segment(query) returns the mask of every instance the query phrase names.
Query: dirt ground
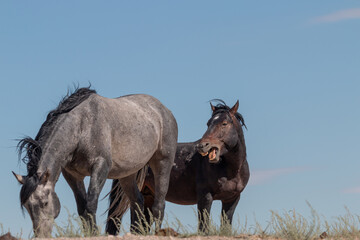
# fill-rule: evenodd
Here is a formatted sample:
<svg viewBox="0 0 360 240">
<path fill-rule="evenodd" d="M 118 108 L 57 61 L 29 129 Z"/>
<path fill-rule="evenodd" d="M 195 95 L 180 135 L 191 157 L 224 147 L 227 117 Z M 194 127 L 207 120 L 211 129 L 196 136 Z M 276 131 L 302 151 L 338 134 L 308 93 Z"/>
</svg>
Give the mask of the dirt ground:
<svg viewBox="0 0 360 240">
<path fill-rule="evenodd" d="M 264 239 L 258 236 L 250 235 L 241 235 L 233 237 L 213 236 L 197 236 L 185 237 L 163 236 L 143 236 L 135 235 L 128 233 L 123 236 L 102 236 L 98 237 L 78 238 L 34 238 L 34 240 L 55 240 L 53 239 L 60 240 L 85 240 L 83 239 L 90 240 L 224 240 L 237 239 L 242 240 L 240 239 L 249 240 L 260 240 Z M 10 235 L 12 234 L 7 233 L 7 234 L 0 236 L 0 240 L 20 240 Z M 268 240 L 274 240 L 277 238 L 265 238 Z"/>
<path fill-rule="evenodd" d="M 70 238 L 66 237 L 54 238 L 35 238 L 32 240 L 93 240 L 232 240 L 236 239 L 243 240 L 283 240 L 283 239 L 271 237 L 262 237 L 258 235 L 253 235 L 243 234 L 231 237 L 219 236 L 199 236 L 179 237 L 177 232 L 170 228 L 171 229 L 163 229 L 159 231 L 157 236 L 155 235 L 150 235 L 146 236 L 136 235 L 129 233 L 124 234 L 126 235 L 120 236 L 111 236 L 113 235 L 107 236 L 89 237 L 83 238 L 85 237 Z M 0 240 L 22 240 L 12 236 L 10 233 L 0 236 Z M 324 231 L 317 239 L 330 239 Z M 357 237 L 355 240 L 359 240 Z"/>
<path fill-rule="evenodd" d="M 237 239 L 241 240 L 242 239 L 255 240 L 259 240 L 263 239 L 258 236 L 241 235 L 234 237 L 209 236 L 195 236 L 183 238 L 184 237 L 162 236 L 141 236 L 129 234 L 124 234 L 126 235 L 117 237 L 112 236 L 102 237 L 96 237 L 86 238 L 86 240 L 224 240 Z M 69 238 L 58 238 L 55 240 L 70 240 Z M 84 238 L 71 238 L 71 240 L 78 240 L 82 239 Z M 273 238 L 266 238 L 269 240 L 276 240 Z M 44 240 L 46 239 L 42 239 L 40 240 Z"/>
<path fill-rule="evenodd" d="M 98 237 L 76 238 L 64 238 L 66 237 L 58 238 L 35 238 L 32 240 L 232 240 L 236 239 L 241 240 L 284 240 L 279 238 L 273 238 L 269 237 L 263 238 L 257 235 L 248 235 L 244 234 L 236 236 L 231 237 L 219 236 L 196 236 L 186 237 L 164 236 L 143 236 L 135 235 L 128 233 L 123 236 L 102 236 Z M 0 240 L 21 240 L 14 237 L 9 234 L 4 234 L 6 235 L 0 236 Z M 318 239 L 327 239 L 332 240 L 331 238 L 327 238 L 327 236 L 322 234 Z M 353 240 L 360 240 L 358 237 Z"/>
</svg>

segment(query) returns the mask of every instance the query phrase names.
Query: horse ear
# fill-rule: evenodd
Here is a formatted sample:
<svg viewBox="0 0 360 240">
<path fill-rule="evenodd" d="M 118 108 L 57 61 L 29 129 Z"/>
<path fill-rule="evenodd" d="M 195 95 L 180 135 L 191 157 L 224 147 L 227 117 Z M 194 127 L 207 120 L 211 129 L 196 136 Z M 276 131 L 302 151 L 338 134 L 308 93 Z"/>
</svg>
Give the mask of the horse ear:
<svg viewBox="0 0 360 240">
<path fill-rule="evenodd" d="M 44 184 L 49 180 L 49 176 L 50 176 L 49 170 L 47 170 L 41 175 L 40 180 L 40 184 Z"/>
<path fill-rule="evenodd" d="M 234 106 L 230 109 L 230 111 L 232 114 L 236 114 L 238 110 L 239 105 L 239 101 L 238 99 Z"/>
<path fill-rule="evenodd" d="M 211 102 L 210 101 L 210 105 L 213 112 L 215 111 L 215 107 L 213 106 Z"/>
<path fill-rule="evenodd" d="M 19 175 L 12 171 L 13 174 L 17 180 L 20 184 L 24 184 L 26 177 L 21 175 Z"/>
</svg>

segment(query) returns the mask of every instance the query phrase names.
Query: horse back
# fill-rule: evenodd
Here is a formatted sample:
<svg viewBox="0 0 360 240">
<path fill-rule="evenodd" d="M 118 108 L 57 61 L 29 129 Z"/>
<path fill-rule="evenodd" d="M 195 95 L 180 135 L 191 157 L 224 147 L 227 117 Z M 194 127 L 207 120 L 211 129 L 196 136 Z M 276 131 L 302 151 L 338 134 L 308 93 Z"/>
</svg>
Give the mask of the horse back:
<svg viewBox="0 0 360 240">
<path fill-rule="evenodd" d="M 156 99 L 148 95 L 131 95 L 113 99 L 107 98 L 95 94 L 86 101 L 80 105 L 73 114 L 78 114 L 81 119 L 79 128 L 81 130 L 77 152 L 77 156 L 81 159 L 95 159 L 95 160 L 90 160 L 84 169 L 90 168 L 98 156 L 108 159 L 110 167 L 109 178 L 120 178 L 136 172 L 142 168 L 152 157 L 162 145 L 164 133 L 173 138 L 177 139 L 177 127 L 176 122 L 171 112 Z M 87 171 L 86 174 L 91 174 Z"/>
</svg>

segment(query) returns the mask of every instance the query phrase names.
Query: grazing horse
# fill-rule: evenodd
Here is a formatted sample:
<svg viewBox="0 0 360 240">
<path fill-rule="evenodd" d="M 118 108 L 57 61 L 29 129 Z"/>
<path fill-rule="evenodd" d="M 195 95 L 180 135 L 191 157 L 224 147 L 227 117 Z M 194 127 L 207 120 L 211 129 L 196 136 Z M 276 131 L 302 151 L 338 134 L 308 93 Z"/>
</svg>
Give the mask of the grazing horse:
<svg viewBox="0 0 360 240">
<path fill-rule="evenodd" d="M 188 143 L 178 143 L 177 148 L 174 165 L 171 170 L 169 189 L 166 196 L 166 200 L 173 203 L 183 205 L 188 205 L 197 204 L 198 209 L 199 231 L 207 232 L 210 211 L 213 200 L 220 200 L 222 203 L 222 216 L 231 225 L 235 209 L 239 201 L 241 192 L 243 191 L 248 182 L 250 175 L 248 163 L 246 157 L 246 148 L 242 126 L 246 127 L 242 115 L 237 112 L 239 104 L 238 100 L 232 108 L 227 106 L 221 99 L 220 103 L 214 107 L 211 103 L 212 115 L 207 124 L 208 129 L 200 140 Z M 106 231 L 110 234 L 116 235 L 118 232 L 117 226 L 126 210 L 126 198 L 118 199 L 114 200 L 113 196 L 110 193 L 110 207 L 109 214 L 113 217 L 107 222 Z M 154 175 L 152 169 L 149 169 L 142 191 L 145 201 L 145 209 L 147 208 L 151 211 L 151 207 L 154 203 Z M 146 220 L 149 221 L 152 212 L 145 211 Z M 113 183 L 114 188 L 118 183 L 115 179 Z"/>
<path fill-rule="evenodd" d="M 162 221 L 165 204 L 165 198 L 168 187 L 169 177 L 176 150 L 177 136 L 177 123 L 171 112 L 156 99 L 148 95 L 130 95 L 112 99 L 107 98 L 97 95 L 95 91 L 88 88 L 80 88 L 71 95 L 64 98 L 56 109 L 49 113 L 46 120 L 42 125 L 35 139 L 28 137 L 21 140 L 18 145 L 19 157 L 25 152 L 24 161 L 27 165 L 27 175 L 23 176 L 13 173 L 22 186 L 20 193 L 21 206 L 26 208 L 32 220 L 35 237 L 51 237 L 53 222 L 60 212 L 60 202 L 54 190 L 57 181 L 61 172 L 73 191 L 77 205 L 77 209 L 80 216 L 86 220 L 85 224 L 90 224 L 90 230 L 96 233 L 96 213 L 99 195 L 107 178 L 118 179 L 122 190 L 119 194 L 125 193 L 131 203 L 131 215 L 132 223 L 138 222 L 136 210 L 143 211 L 143 197 L 139 190 L 137 185 L 142 186 L 147 170 L 147 165 L 151 166 L 155 177 L 155 202 L 152 209 L 156 218 Z M 83 181 L 86 176 L 90 176 L 90 183 L 87 192 Z"/>
</svg>

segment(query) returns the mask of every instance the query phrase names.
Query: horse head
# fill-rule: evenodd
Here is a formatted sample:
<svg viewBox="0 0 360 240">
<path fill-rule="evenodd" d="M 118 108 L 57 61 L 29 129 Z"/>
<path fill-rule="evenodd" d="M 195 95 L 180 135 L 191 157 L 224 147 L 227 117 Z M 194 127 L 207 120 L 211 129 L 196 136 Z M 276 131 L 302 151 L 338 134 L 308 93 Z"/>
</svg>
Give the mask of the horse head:
<svg viewBox="0 0 360 240">
<path fill-rule="evenodd" d="M 226 105 L 223 101 L 220 101 L 224 104 L 219 104 L 214 106 L 210 103 L 212 111 L 212 116 L 209 120 L 207 124 L 208 128 L 199 142 L 196 146 L 199 153 L 203 156 L 208 156 L 209 162 L 212 163 L 216 163 L 220 161 L 220 157 L 230 152 L 234 151 L 240 142 L 239 135 L 241 131 L 242 134 L 242 125 L 245 126 L 244 121 L 241 115 L 237 112 L 239 105 L 239 101 L 231 108 Z"/>
<path fill-rule="evenodd" d="M 36 237 L 50 237 L 51 235 L 53 224 L 54 219 L 59 215 L 60 209 L 60 202 L 57 195 L 54 190 L 54 184 L 49 179 L 50 175 L 49 171 L 45 171 L 44 173 L 40 174 L 35 174 L 32 176 L 22 176 L 17 174 L 13 172 L 14 176 L 22 186 L 20 194 L 21 206 L 26 208 L 32 220 L 33 224 L 34 233 Z"/>
</svg>

